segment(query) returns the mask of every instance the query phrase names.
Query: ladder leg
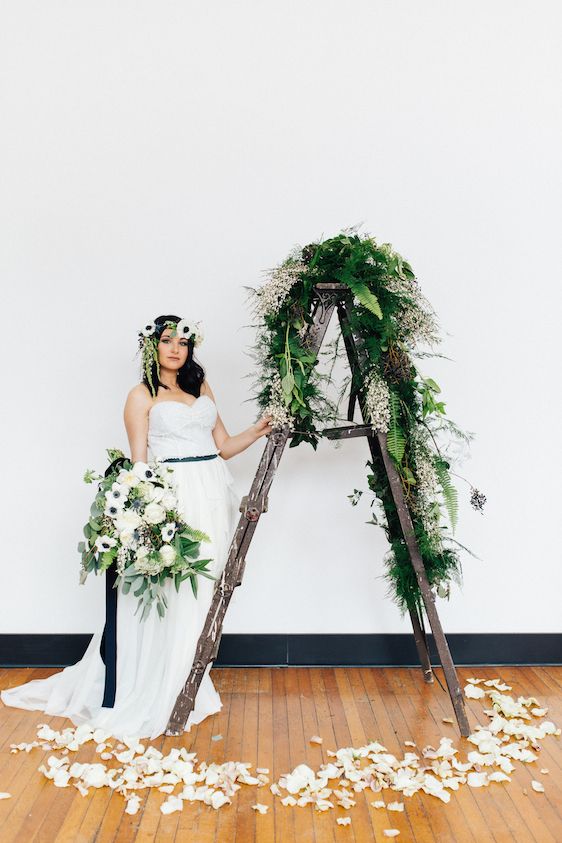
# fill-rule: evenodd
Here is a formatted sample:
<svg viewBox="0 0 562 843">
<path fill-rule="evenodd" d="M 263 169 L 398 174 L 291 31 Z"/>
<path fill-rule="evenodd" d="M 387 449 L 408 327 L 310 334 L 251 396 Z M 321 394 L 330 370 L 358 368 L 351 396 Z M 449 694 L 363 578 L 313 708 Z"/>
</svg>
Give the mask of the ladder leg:
<svg viewBox="0 0 562 843">
<path fill-rule="evenodd" d="M 410 616 L 414 633 L 414 637 L 420 661 L 422 668 L 424 681 L 429 684 L 434 681 L 432 668 L 427 645 L 427 640 L 424 632 L 421 626 L 419 616 L 417 610 L 413 609 L 409 609 Z"/>
<path fill-rule="evenodd" d="M 254 507 L 249 507 L 241 516 L 230 547 L 227 560 L 220 579 L 216 583 L 211 603 L 197 646 L 190 674 L 177 698 L 166 729 L 166 735 L 182 735 L 188 718 L 195 704 L 195 699 L 207 665 L 216 658 L 225 615 L 235 587 L 241 583 L 245 562 L 245 556 L 260 513 Z M 249 496 L 253 500 L 258 500 L 261 494 L 266 495 L 288 437 L 288 431 L 280 434 L 269 436 Z"/>
<path fill-rule="evenodd" d="M 411 518 L 404 496 L 400 478 L 389 454 L 386 443 L 386 434 L 378 433 L 368 439 L 374 461 L 383 463 L 398 516 L 399 524 L 407 546 L 411 562 L 414 569 L 445 677 L 461 735 L 466 737 L 471 733 L 466 713 L 463 695 L 456 671 L 437 611 L 433 593 L 428 582 L 424 564 L 417 543 Z M 338 314 L 350 367 L 352 373 L 360 378 L 367 365 L 364 349 L 358 347 L 350 327 L 348 312 L 349 300 L 338 302 Z M 425 679 L 427 669 L 430 665 L 427 650 L 418 617 L 414 618 L 410 612 Z M 363 393 L 358 393 L 361 412 L 364 421 L 369 420 Z M 424 646 L 420 651 L 420 644 L 423 640 Z"/>
</svg>

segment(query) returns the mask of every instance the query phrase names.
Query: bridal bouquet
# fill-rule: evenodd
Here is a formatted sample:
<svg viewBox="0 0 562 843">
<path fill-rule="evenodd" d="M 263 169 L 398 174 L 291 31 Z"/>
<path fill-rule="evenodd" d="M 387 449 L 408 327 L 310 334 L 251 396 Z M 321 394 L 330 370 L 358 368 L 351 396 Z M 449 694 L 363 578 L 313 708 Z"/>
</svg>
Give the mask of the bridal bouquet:
<svg viewBox="0 0 562 843">
<path fill-rule="evenodd" d="M 86 471 L 83 479 L 87 483 L 98 481 L 98 490 L 90 510 L 90 516 L 84 528 L 85 541 L 79 541 L 78 550 L 82 557 L 80 579 L 80 585 L 84 583 L 89 572 L 102 573 L 115 564 L 117 577 L 115 587 L 122 586 L 122 593 L 127 594 L 131 589 L 139 601 L 135 614 L 142 608 L 141 621 L 147 617 L 155 600 L 159 616 L 163 617 L 168 604 L 162 585 L 168 577 L 173 578 L 177 592 L 183 581 L 189 578 L 195 597 L 197 597 L 197 577 L 201 575 L 211 579 L 217 579 L 206 570 L 212 559 L 200 559 L 200 544 L 211 540 L 206 534 L 187 525 L 179 513 L 179 504 L 172 482 L 173 469 L 160 463 L 131 462 L 120 450 L 107 449 L 110 465 L 103 477 L 90 470 Z"/>
</svg>

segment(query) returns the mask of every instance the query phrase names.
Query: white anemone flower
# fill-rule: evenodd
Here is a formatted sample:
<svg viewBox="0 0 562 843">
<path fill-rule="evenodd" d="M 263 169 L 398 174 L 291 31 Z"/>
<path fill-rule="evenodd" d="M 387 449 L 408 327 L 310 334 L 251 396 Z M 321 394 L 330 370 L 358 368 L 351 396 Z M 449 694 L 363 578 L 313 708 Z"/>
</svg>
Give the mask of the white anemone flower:
<svg viewBox="0 0 562 843">
<path fill-rule="evenodd" d="M 175 522 L 169 522 L 161 528 L 162 541 L 167 542 L 172 540 L 175 534 L 176 530 L 176 526 Z"/>
<path fill-rule="evenodd" d="M 110 517 L 114 520 L 120 516 L 124 509 L 123 503 L 118 501 L 108 500 L 107 499 L 103 514 Z"/>
<path fill-rule="evenodd" d="M 185 338 L 190 338 L 194 331 L 194 323 L 186 319 L 181 319 L 177 324 L 176 330 L 178 335 Z"/>
<path fill-rule="evenodd" d="M 108 502 L 112 502 L 118 505 L 124 505 L 127 499 L 129 491 L 129 487 L 123 484 L 117 482 L 113 482 L 111 489 L 105 492 L 105 497 Z"/>
<path fill-rule="evenodd" d="M 142 330 L 142 334 L 144 337 L 148 337 L 152 335 L 154 333 L 155 329 L 155 324 L 153 323 L 149 323 L 144 326 Z"/>
<path fill-rule="evenodd" d="M 133 464 L 132 472 L 142 480 L 146 480 L 150 481 L 154 480 L 155 476 L 154 470 L 146 463 L 141 461 L 138 461 Z"/>
<path fill-rule="evenodd" d="M 112 537 L 104 535 L 96 537 L 95 545 L 96 549 L 101 553 L 108 551 L 117 544 L 117 540 Z"/>
</svg>

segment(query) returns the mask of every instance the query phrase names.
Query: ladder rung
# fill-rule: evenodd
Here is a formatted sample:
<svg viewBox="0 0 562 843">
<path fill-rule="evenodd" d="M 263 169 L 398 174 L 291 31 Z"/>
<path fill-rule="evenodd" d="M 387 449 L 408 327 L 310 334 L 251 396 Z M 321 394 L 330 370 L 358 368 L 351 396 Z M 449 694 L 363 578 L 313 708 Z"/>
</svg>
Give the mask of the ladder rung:
<svg viewBox="0 0 562 843">
<path fill-rule="evenodd" d="M 326 428 L 321 431 L 322 437 L 329 439 L 345 439 L 366 436 L 373 436 L 374 433 L 371 425 L 362 425 L 343 426 L 332 428 Z"/>
</svg>

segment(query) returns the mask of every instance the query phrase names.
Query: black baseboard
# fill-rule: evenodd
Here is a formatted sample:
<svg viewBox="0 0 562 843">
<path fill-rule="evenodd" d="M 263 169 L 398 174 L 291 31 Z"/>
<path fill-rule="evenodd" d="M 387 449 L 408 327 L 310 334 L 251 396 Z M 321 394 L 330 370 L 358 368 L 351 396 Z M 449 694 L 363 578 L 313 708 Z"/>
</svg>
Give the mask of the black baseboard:
<svg viewBox="0 0 562 843">
<path fill-rule="evenodd" d="M 410 666 L 419 664 L 413 636 L 408 634 L 223 634 L 215 666 Z M 453 659 L 457 665 L 491 665 L 562 664 L 562 634 L 512 634 L 451 634 L 447 636 Z M 0 638 L 0 667 L 61 667 L 76 663 L 83 655 L 91 639 L 90 634 L 2 634 Z M 433 637 L 429 635 L 429 647 L 433 663 L 438 663 Z"/>
</svg>

